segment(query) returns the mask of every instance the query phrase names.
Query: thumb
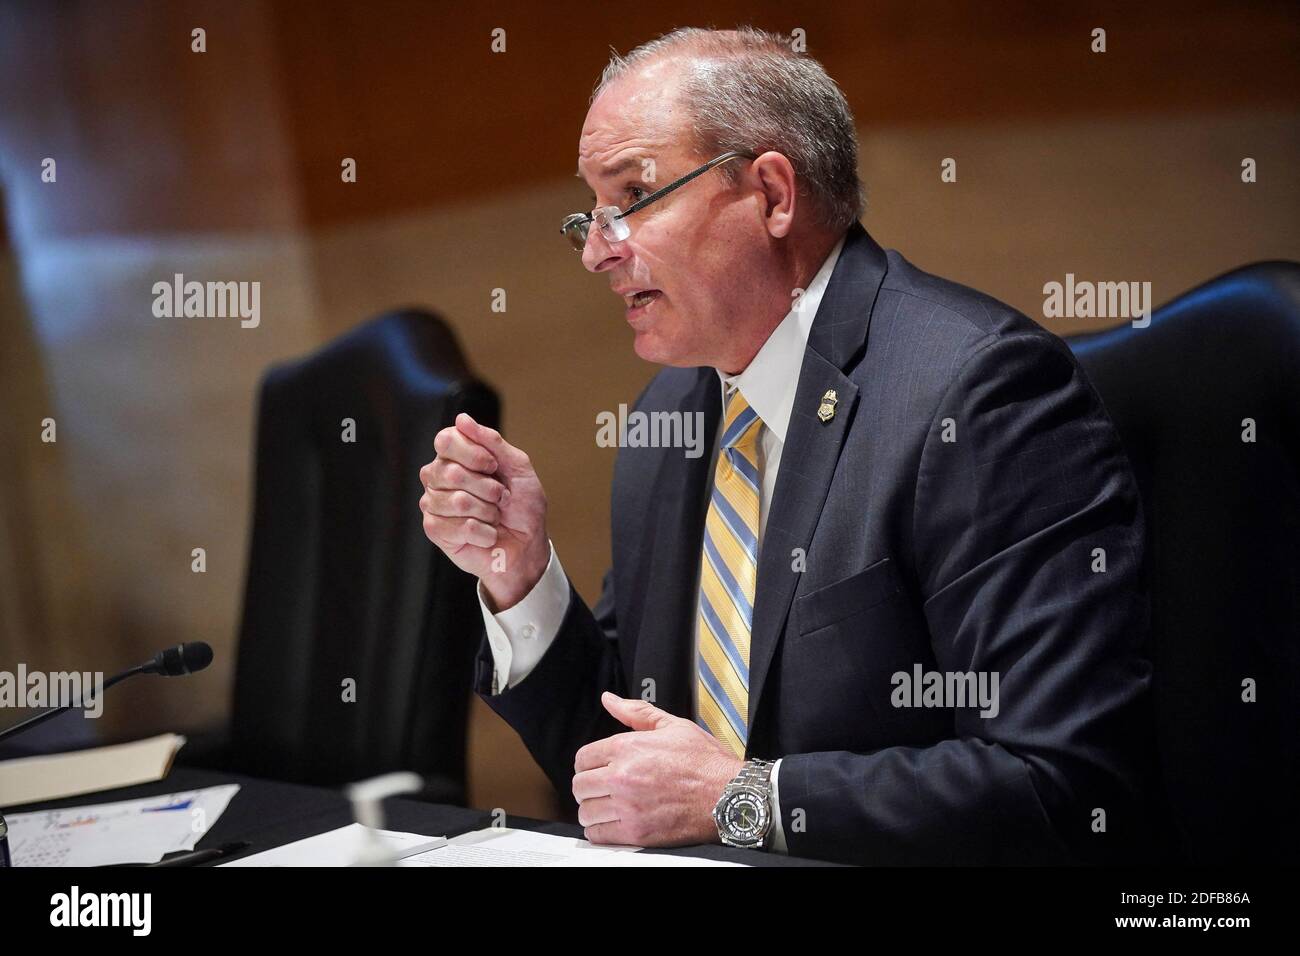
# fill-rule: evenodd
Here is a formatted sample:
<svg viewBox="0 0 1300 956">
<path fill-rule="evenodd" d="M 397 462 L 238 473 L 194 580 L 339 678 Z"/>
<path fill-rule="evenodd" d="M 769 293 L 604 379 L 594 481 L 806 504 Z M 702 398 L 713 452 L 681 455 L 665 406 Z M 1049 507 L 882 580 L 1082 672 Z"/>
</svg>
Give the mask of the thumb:
<svg viewBox="0 0 1300 956">
<path fill-rule="evenodd" d="M 610 714 L 626 726 L 634 730 L 654 730 L 673 720 L 674 716 L 641 699 L 623 699 L 610 692 L 604 692 L 601 697 L 602 703 Z"/>
<path fill-rule="evenodd" d="M 520 450 L 505 440 L 497 430 L 481 424 L 467 413 L 462 412 L 455 418 L 455 425 L 467 438 L 483 447 L 495 457 L 498 463 L 498 471 L 506 468 L 516 470 L 527 462 L 527 456 Z"/>
</svg>

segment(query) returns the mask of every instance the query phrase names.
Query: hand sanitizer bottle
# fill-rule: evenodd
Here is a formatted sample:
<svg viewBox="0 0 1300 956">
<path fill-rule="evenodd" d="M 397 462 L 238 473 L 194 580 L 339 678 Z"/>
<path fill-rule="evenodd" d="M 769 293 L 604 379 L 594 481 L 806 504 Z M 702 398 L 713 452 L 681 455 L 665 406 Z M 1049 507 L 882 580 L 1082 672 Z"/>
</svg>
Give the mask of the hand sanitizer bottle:
<svg viewBox="0 0 1300 956">
<path fill-rule="evenodd" d="M 349 785 L 345 792 L 352 804 L 355 820 L 363 826 L 364 838 L 357 857 L 351 865 L 356 866 L 396 866 L 396 857 L 376 832 L 383 828 L 382 800 L 393 795 L 420 791 L 424 785 L 422 778 L 413 772 L 394 772 Z"/>
</svg>

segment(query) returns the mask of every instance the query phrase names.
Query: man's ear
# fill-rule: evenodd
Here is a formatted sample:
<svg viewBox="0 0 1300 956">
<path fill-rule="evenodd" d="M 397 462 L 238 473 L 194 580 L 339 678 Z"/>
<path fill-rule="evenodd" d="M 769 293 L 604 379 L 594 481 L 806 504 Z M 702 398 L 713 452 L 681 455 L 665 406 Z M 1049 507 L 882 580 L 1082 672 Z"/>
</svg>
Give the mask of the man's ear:
<svg viewBox="0 0 1300 956">
<path fill-rule="evenodd" d="M 797 190 L 796 175 L 790 162 L 783 154 L 768 150 L 752 162 L 750 172 L 764 196 L 764 225 L 772 238 L 785 238 L 793 228 L 797 202 Z"/>
</svg>

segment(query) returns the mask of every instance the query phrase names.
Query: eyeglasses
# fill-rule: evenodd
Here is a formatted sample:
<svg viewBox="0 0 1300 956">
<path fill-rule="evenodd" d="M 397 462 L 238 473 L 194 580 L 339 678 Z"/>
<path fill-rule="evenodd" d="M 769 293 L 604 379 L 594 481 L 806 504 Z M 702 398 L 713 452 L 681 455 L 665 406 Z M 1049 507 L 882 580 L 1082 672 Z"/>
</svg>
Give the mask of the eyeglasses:
<svg viewBox="0 0 1300 956">
<path fill-rule="evenodd" d="M 630 235 L 630 228 L 625 220 L 629 216 L 665 196 L 706 172 L 730 160 L 738 158 L 752 159 L 756 158 L 753 154 L 731 150 L 636 202 L 624 211 L 613 205 L 595 208 L 591 213 L 574 213 L 564 218 L 560 229 L 576 251 L 582 252 L 585 248 L 591 223 L 595 223 L 604 239 L 610 243 L 626 240 Z"/>
</svg>

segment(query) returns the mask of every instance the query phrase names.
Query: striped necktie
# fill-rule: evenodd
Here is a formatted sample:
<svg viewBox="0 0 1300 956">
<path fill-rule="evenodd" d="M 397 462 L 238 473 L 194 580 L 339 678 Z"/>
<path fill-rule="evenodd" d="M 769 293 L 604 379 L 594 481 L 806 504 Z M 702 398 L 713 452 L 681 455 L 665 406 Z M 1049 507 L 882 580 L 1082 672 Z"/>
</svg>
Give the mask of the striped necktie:
<svg viewBox="0 0 1300 956">
<path fill-rule="evenodd" d="M 757 462 L 757 444 L 763 423 L 736 388 L 727 400 L 721 441 L 704 531 L 698 620 L 699 650 L 697 664 L 699 722 L 738 756 L 744 757 L 747 738 L 750 644 L 757 569 L 761 485 Z"/>
</svg>

